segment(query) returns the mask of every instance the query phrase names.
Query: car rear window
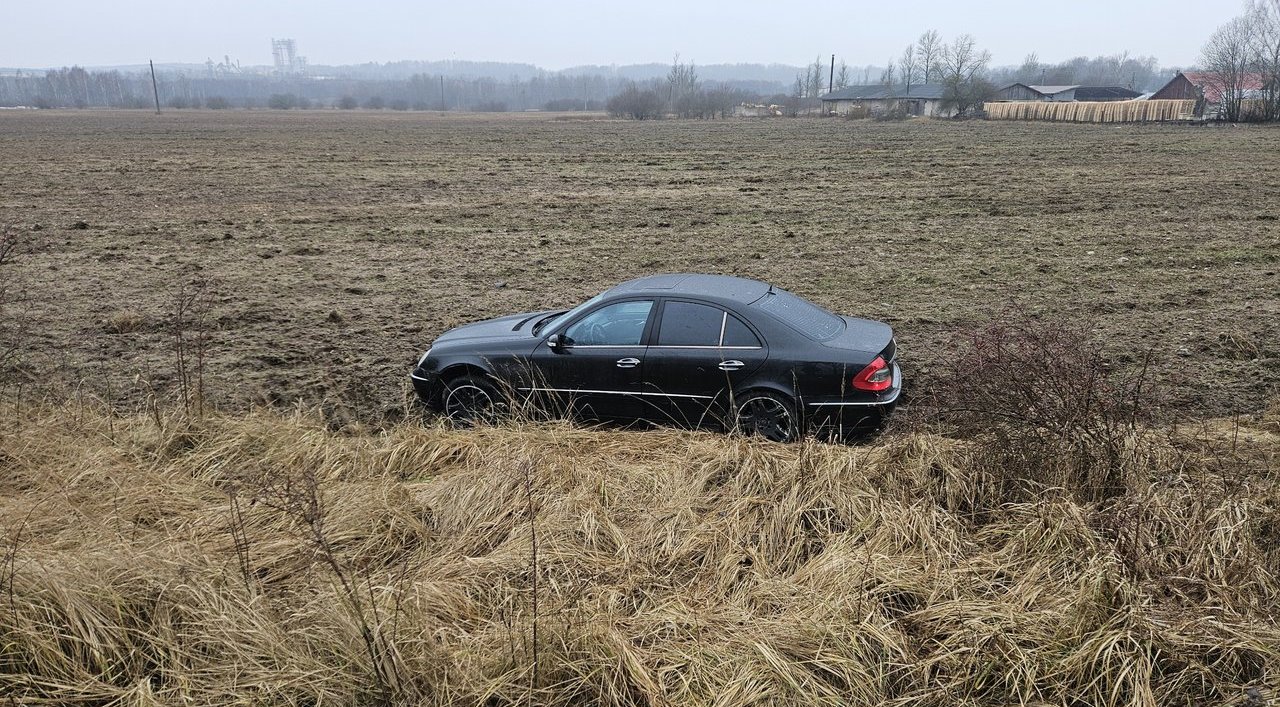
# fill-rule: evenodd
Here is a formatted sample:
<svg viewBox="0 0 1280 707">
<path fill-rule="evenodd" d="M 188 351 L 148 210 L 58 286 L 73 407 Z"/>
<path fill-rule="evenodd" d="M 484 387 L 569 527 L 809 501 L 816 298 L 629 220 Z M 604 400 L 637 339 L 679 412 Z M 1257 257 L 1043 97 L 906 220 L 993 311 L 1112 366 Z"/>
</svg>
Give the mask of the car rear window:
<svg viewBox="0 0 1280 707">
<path fill-rule="evenodd" d="M 843 331 L 845 324 L 844 320 L 820 307 L 783 290 L 775 288 L 751 305 L 771 314 L 809 338 L 820 341 L 831 339 Z"/>
<path fill-rule="evenodd" d="M 659 332 L 658 346 L 718 346 L 720 338 L 724 315 L 724 311 L 711 306 L 679 301 L 668 301 L 664 306 Z"/>
<path fill-rule="evenodd" d="M 759 339 L 743 322 L 733 315 L 728 315 L 725 320 L 721 345 L 727 347 L 750 347 L 757 348 L 761 346 Z"/>
</svg>

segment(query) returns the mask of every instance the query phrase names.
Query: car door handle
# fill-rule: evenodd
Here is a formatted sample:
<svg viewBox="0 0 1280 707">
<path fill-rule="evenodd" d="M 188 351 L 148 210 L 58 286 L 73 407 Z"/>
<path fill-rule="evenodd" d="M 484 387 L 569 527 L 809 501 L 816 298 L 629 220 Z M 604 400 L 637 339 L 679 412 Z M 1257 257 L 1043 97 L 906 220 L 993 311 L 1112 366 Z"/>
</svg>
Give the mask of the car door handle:
<svg viewBox="0 0 1280 707">
<path fill-rule="evenodd" d="M 745 364 L 741 361 L 737 360 L 727 360 L 729 361 L 724 361 L 719 364 L 719 369 L 725 371 L 734 371 L 743 368 Z"/>
<path fill-rule="evenodd" d="M 639 365 L 641 361 L 635 358 L 625 358 L 617 360 L 616 364 L 618 368 L 633 368 Z"/>
</svg>

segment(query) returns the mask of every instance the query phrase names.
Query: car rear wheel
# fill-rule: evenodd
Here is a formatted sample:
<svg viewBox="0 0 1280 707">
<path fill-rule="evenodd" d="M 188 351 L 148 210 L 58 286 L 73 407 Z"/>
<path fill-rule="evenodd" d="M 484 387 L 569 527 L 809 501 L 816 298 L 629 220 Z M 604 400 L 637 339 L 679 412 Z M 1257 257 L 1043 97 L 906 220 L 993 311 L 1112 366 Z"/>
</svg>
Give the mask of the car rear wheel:
<svg viewBox="0 0 1280 707">
<path fill-rule="evenodd" d="M 491 381 L 475 376 L 465 375 L 445 381 L 442 396 L 442 410 L 445 416 L 456 423 L 466 425 L 494 422 L 504 406 L 503 397 L 497 387 Z"/>
<path fill-rule="evenodd" d="M 736 416 L 736 426 L 739 432 L 748 436 L 759 436 L 774 442 L 789 442 L 799 438 L 799 429 L 793 405 L 781 396 L 772 393 L 760 391 L 747 394 L 738 402 Z"/>
</svg>

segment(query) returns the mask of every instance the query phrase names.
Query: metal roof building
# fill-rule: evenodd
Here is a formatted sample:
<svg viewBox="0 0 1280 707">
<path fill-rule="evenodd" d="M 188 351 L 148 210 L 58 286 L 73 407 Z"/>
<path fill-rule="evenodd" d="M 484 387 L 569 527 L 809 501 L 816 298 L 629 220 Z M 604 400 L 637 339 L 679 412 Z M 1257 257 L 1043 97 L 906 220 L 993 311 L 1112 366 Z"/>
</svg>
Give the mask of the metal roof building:
<svg viewBox="0 0 1280 707">
<path fill-rule="evenodd" d="M 847 115 L 863 109 L 871 116 L 897 109 L 905 110 L 910 115 L 934 117 L 948 117 L 954 113 L 941 108 L 945 89 L 942 84 L 929 83 L 909 86 L 880 84 L 852 86 L 829 93 L 821 97 L 825 112 Z"/>
<path fill-rule="evenodd" d="M 1075 101 L 1107 101 L 1130 100 L 1138 98 L 1141 94 L 1125 87 L 1109 86 L 1063 85 L 1031 85 L 1020 83 L 1014 83 L 1000 89 L 997 94 L 997 100 L 1008 101 L 1056 101 L 1060 102 Z"/>
</svg>

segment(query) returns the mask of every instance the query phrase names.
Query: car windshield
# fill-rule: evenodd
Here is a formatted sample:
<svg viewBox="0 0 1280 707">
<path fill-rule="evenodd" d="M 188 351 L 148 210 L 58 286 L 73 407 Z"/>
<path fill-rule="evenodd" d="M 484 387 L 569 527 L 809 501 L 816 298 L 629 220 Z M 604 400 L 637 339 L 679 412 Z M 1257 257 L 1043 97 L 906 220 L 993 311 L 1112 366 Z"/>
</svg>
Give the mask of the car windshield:
<svg viewBox="0 0 1280 707">
<path fill-rule="evenodd" d="M 560 327 L 565 323 L 580 313 L 597 303 L 604 297 L 604 293 L 601 293 L 572 309 L 564 313 L 545 323 L 541 323 L 534 332 L 535 335 L 542 331 L 553 331 Z"/>
<path fill-rule="evenodd" d="M 807 337 L 819 341 L 829 340 L 841 332 L 845 326 L 844 319 L 814 304 L 781 289 L 774 288 L 752 305 L 771 314 Z"/>
</svg>

